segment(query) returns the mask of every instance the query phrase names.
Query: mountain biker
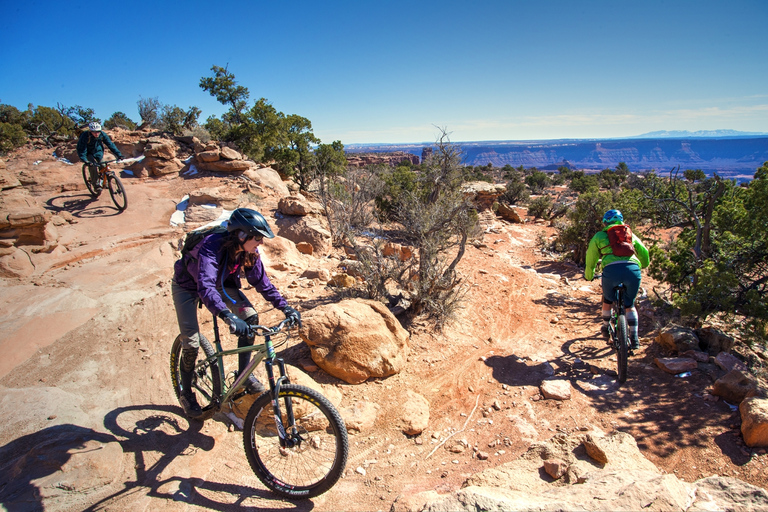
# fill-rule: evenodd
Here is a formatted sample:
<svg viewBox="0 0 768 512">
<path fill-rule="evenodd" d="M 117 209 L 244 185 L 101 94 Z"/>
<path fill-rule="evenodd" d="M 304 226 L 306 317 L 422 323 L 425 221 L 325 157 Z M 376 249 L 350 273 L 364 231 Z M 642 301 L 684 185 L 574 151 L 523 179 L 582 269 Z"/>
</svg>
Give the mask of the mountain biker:
<svg viewBox="0 0 768 512">
<path fill-rule="evenodd" d="M 301 325 L 300 313 L 289 305 L 267 276 L 257 248 L 265 238 L 275 238 L 273 233 L 264 217 L 257 211 L 245 208 L 234 210 L 228 221 L 226 232 L 215 232 L 205 237 L 187 254 L 175 262 L 172 293 L 182 340 L 182 353 L 180 367 L 180 377 L 183 390 L 180 401 L 188 417 L 197 417 L 202 412 L 191 386 L 194 368 L 202 335 L 199 331 L 197 312 L 198 300 L 230 326 L 230 331 L 238 336 L 238 348 L 253 345 L 253 337 L 248 336 L 250 325 L 258 325 L 258 314 L 240 289 L 242 272 L 250 284 L 269 302 L 284 313 L 286 317 Z M 261 394 L 265 389 L 264 385 L 251 374 L 246 382 L 246 391 L 250 394 Z M 243 371 L 250 360 L 250 352 L 239 353 L 239 372 Z"/>
<path fill-rule="evenodd" d="M 94 121 L 88 124 L 88 130 L 83 132 L 78 139 L 77 148 L 79 159 L 85 163 L 89 163 L 90 178 L 95 190 L 100 192 L 101 188 L 98 178 L 98 164 L 103 160 L 104 146 L 105 144 L 118 160 L 122 160 L 123 156 L 107 134 L 103 131 L 99 122 Z"/>
<path fill-rule="evenodd" d="M 597 263 L 601 259 L 602 270 L 602 287 L 603 295 L 601 332 L 605 338 L 609 339 L 608 325 L 611 314 L 611 309 L 614 298 L 613 291 L 614 287 L 622 283 L 626 286 L 625 301 L 627 323 L 630 333 L 630 349 L 635 350 L 639 349 L 638 326 L 638 315 L 635 306 L 635 299 L 639 290 L 641 281 L 641 268 L 646 268 L 649 264 L 649 252 L 642 242 L 636 235 L 632 234 L 632 243 L 635 254 L 628 256 L 617 256 L 613 254 L 607 232 L 609 228 L 618 224 L 623 224 L 623 214 L 618 210 L 612 209 L 605 213 L 602 220 L 604 228 L 593 236 L 589 243 L 586 258 L 586 265 L 584 276 L 587 281 L 591 281 L 594 277 L 594 273 Z"/>
</svg>

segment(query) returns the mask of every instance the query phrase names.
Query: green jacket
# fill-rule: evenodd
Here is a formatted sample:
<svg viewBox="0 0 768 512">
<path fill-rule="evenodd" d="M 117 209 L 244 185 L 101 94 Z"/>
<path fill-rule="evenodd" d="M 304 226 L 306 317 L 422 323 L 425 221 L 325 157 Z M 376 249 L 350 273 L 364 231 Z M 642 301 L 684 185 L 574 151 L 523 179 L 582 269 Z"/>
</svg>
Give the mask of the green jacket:
<svg viewBox="0 0 768 512">
<path fill-rule="evenodd" d="M 584 276 L 587 281 L 591 281 L 594 277 L 594 272 L 598 262 L 602 259 L 602 268 L 617 261 L 632 261 L 638 264 L 641 268 L 645 268 L 650 264 L 649 252 L 640 239 L 632 232 L 633 243 L 636 254 L 628 257 L 621 257 L 613 255 L 608 238 L 607 229 L 617 223 L 607 226 L 601 231 L 594 235 L 589 244 L 586 257 L 586 265 Z"/>
<path fill-rule="evenodd" d="M 105 144 L 117 159 L 122 159 L 121 153 L 105 132 L 99 132 L 99 137 L 93 137 L 89 131 L 85 131 L 80 135 L 77 146 L 77 152 L 81 161 L 86 162 L 91 161 L 100 162 L 103 158 L 104 146 Z"/>
</svg>

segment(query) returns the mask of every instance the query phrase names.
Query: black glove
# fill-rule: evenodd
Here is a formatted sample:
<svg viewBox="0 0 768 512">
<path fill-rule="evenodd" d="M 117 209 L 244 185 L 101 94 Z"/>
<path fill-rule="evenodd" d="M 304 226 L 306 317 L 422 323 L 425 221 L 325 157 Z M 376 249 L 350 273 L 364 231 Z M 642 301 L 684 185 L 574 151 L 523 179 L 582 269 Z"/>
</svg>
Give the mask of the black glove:
<svg viewBox="0 0 768 512">
<path fill-rule="evenodd" d="M 224 311 L 219 314 L 221 319 L 229 325 L 230 333 L 234 334 L 238 336 L 243 336 L 250 335 L 250 327 L 246 322 L 235 315 L 230 311 Z"/>
<path fill-rule="evenodd" d="M 299 312 L 295 309 L 289 306 L 287 306 L 282 310 L 288 320 L 289 319 L 293 325 L 299 324 L 297 325 L 302 328 L 301 316 Z"/>
</svg>

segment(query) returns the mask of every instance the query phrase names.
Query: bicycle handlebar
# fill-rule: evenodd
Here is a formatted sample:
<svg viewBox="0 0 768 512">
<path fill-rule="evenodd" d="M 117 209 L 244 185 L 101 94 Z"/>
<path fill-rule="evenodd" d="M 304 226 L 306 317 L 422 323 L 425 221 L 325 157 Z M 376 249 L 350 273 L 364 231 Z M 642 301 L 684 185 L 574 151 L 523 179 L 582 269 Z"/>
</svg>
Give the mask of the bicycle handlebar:
<svg viewBox="0 0 768 512">
<path fill-rule="evenodd" d="M 250 332 L 249 336 L 268 336 L 276 334 L 280 332 L 288 325 L 289 328 L 294 326 L 294 319 L 286 318 L 275 326 L 274 327 L 270 327 L 259 325 L 254 325 L 250 326 Z"/>
</svg>

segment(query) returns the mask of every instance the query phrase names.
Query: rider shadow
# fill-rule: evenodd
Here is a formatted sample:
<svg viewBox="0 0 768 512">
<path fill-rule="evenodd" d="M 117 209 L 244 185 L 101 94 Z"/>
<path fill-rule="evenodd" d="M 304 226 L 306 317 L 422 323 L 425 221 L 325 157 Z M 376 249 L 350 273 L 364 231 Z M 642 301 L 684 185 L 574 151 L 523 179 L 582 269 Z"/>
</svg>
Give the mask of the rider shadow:
<svg viewBox="0 0 768 512">
<path fill-rule="evenodd" d="M 99 201 L 101 197 L 94 197 L 89 194 L 83 194 L 74 196 L 62 195 L 50 198 L 45 204 L 45 208 L 56 213 L 66 211 L 79 218 L 103 217 L 114 216 L 122 212 L 113 206 L 96 205 L 92 204 Z"/>
<path fill-rule="evenodd" d="M 60 489 L 66 492 L 66 482 L 57 482 L 53 489 L 44 490 L 39 487 L 49 483 L 45 479 L 62 470 L 75 455 L 101 449 L 105 445 L 118 440 L 113 436 L 71 424 L 61 424 L 38 431 L 16 439 L 0 448 L 0 460 L 3 464 L 0 468 L 0 504 L 8 511 L 44 510 L 45 506 L 43 502 L 44 494 L 56 493 Z M 75 474 L 77 464 L 73 461 Z"/>
<path fill-rule="evenodd" d="M 550 377 L 553 373 L 553 367 L 547 362 L 534 362 L 514 355 L 502 356 L 494 355 L 486 359 L 485 364 L 492 369 L 492 375 L 499 383 L 511 386 L 533 386 L 538 387 L 542 381 Z"/>
<path fill-rule="evenodd" d="M 181 456 L 193 456 L 197 450 L 212 451 L 216 439 L 201 432 L 204 422 L 186 420 L 180 407 L 168 405 L 137 405 L 118 408 L 107 414 L 104 419 L 104 425 L 120 444 L 124 453 L 134 453 L 135 480 L 125 482 L 122 489 L 100 500 L 84 510 L 101 510 L 102 505 L 116 505 L 123 496 L 132 496 L 138 491 L 150 497 L 181 502 L 214 510 L 268 510 L 260 500 L 280 500 L 277 496 L 266 490 L 241 485 L 212 482 L 197 478 L 172 477 L 163 479 L 162 474 L 173 460 Z M 295 504 L 294 509 L 301 512 L 313 510 L 314 505 L 310 500 L 304 500 Z M 249 498 L 259 498 L 259 506 L 243 504 Z M 160 453 L 161 457 L 147 457 L 148 453 Z M 273 509 L 286 510 L 284 505 Z M 214 496 L 223 498 L 220 502 Z"/>
<path fill-rule="evenodd" d="M 64 195 L 52 197 L 45 202 L 45 209 L 56 213 L 63 212 L 69 212 L 75 217 L 81 218 L 100 217 L 111 217 L 122 212 L 113 206 L 95 205 L 102 197 L 94 197 L 90 194 L 79 194 L 74 196 L 70 196 Z"/>
</svg>

